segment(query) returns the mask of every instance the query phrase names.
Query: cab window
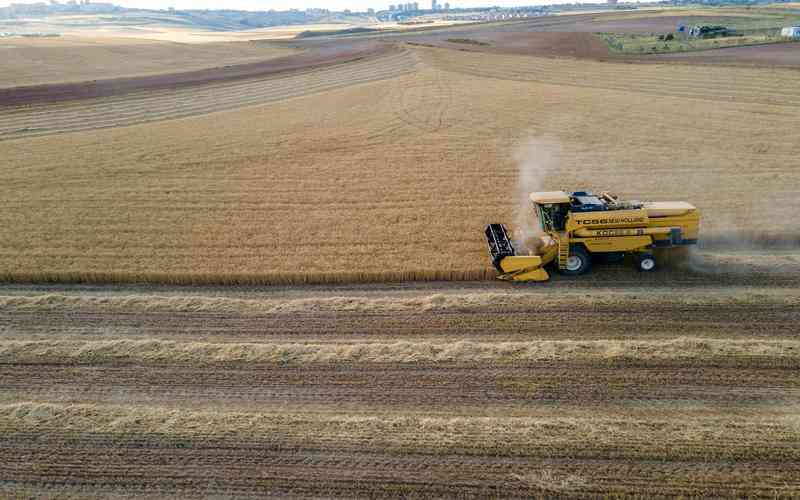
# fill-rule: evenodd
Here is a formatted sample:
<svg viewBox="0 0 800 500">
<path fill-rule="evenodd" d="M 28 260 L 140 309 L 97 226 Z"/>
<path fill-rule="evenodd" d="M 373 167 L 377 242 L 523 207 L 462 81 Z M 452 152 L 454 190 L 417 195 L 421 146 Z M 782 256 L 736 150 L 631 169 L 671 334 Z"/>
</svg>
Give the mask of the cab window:
<svg viewBox="0 0 800 500">
<path fill-rule="evenodd" d="M 563 231 L 565 228 L 569 208 L 567 204 L 545 204 L 543 205 L 538 205 L 538 215 L 544 231 Z"/>
</svg>

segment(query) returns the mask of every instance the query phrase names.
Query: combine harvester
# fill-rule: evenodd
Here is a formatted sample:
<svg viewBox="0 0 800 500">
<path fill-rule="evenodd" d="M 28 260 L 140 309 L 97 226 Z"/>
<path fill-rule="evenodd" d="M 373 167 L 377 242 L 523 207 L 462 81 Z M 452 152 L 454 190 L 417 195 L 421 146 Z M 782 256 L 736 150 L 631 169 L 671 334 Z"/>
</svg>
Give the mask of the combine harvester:
<svg viewBox="0 0 800 500">
<path fill-rule="evenodd" d="M 499 278 L 512 281 L 546 281 L 550 277 L 543 267 L 554 261 L 562 274 L 579 275 L 589 271 L 593 254 L 603 255 L 608 260 L 622 260 L 628 254 L 632 255 L 640 271 L 649 272 L 656 268 L 654 249 L 673 248 L 695 244 L 698 240 L 700 213 L 694 206 L 685 202 L 626 202 L 606 192 L 596 196 L 590 192 L 532 192 L 530 199 L 541 226 L 542 242 L 537 255 L 517 255 L 504 224 L 490 224 L 485 231 L 493 264 L 500 273 Z"/>
</svg>

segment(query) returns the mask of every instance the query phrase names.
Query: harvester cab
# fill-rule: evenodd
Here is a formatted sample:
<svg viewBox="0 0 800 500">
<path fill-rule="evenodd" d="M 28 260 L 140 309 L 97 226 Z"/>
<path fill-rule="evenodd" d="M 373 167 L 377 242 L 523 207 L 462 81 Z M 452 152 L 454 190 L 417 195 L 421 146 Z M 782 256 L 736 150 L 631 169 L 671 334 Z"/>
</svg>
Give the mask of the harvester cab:
<svg viewBox="0 0 800 500">
<path fill-rule="evenodd" d="M 655 250 L 696 244 L 698 239 L 700 214 L 694 206 L 685 202 L 648 202 L 622 201 L 616 196 L 605 192 L 598 195 L 585 191 L 569 193 L 556 191 L 530 193 L 532 208 L 538 220 L 541 242 L 535 252 L 518 253 L 506 227 L 501 224 L 490 224 L 485 231 L 493 264 L 500 274 L 499 278 L 514 281 L 546 281 L 550 276 L 543 267 L 553 262 L 561 274 L 580 275 L 589 271 L 594 256 L 603 255 L 610 260 L 617 260 L 632 254 L 639 271 L 648 272 L 656 269 Z"/>
</svg>

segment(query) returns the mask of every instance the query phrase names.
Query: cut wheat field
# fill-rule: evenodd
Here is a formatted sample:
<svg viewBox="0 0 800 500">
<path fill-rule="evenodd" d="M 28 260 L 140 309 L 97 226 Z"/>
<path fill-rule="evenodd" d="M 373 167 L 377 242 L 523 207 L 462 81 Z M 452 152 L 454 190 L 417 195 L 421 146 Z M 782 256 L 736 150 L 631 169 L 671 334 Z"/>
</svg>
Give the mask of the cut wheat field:
<svg viewBox="0 0 800 500">
<path fill-rule="evenodd" d="M 795 374 L 800 364 L 798 288 L 703 285 L 685 279 L 635 289 L 619 281 L 578 282 L 555 290 L 536 286 L 518 290 L 491 283 L 255 288 L 16 286 L 0 286 L 0 474 L 2 495 L 44 498 L 105 498 L 126 495 L 191 498 L 203 496 L 447 497 L 634 496 L 793 497 L 800 491 L 799 382 Z"/>
<path fill-rule="evenodd" d="M 427 279 L 485 279 L 491 276 L 481 231 L 487 222 L 514 223 L 521 191 L 566 188 L 610 189 L 632 198 L 688 200 L 702 209 L 704 238 L 749 243 L 796 237 L 797 225 L 790 216 L 797 208 L 796 144 L 800 142 L 800 72 L 719 67 L 698 83 L 696 66 L 644 65 L 482 54 L 407 46 L 386 55 L 287 76 L 69 104 L 4 110 L 0 117 L 2 176 L 0 187 L 0 276 L 7 280 L 62 281 L 145 281 L 183 283 L 285 283 Z"/>
</svg>

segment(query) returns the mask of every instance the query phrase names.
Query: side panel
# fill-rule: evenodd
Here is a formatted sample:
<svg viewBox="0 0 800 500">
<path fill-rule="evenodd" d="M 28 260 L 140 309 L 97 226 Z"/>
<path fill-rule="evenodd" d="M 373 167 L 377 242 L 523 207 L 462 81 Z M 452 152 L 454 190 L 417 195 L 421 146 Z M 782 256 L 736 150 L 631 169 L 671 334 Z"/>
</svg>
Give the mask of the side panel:
<svg viewBox="0 0 800 500">
<path fill-rule="evenodd" d="M 695 210 L 682 216 L 664 217 L 650 217 L 648 224 L 649 227 L 676 227 L 681 229 L 681 235 L 683 240 L 697 240 L 699 236 L 700 219 L 701 217 L 699 211 Z M 668 239 L 668 236 L 663 236 L 658 239 Z"/>
<path fill-rule="evenodd" d="M 647 212 L 642 209 L 637 210 L 622 210 L 608 211 L 586 212 L 570 212 L 567 228 L 569 232 L 582 227 L 594 229 L 613 228 L 644 227 L 648 227 L 648 219 Z"/>
<path fill-rule="evenodd" d="M 573 238 L 570 243 L 583 243 L 589 251 L 594 253 L 605 252 L 623 252 L 636 250 L 651 245 L 653 242 L 651 236 L 646 235 L 642 236 L 607 237 L 589 238 Z"/>
</svg>

